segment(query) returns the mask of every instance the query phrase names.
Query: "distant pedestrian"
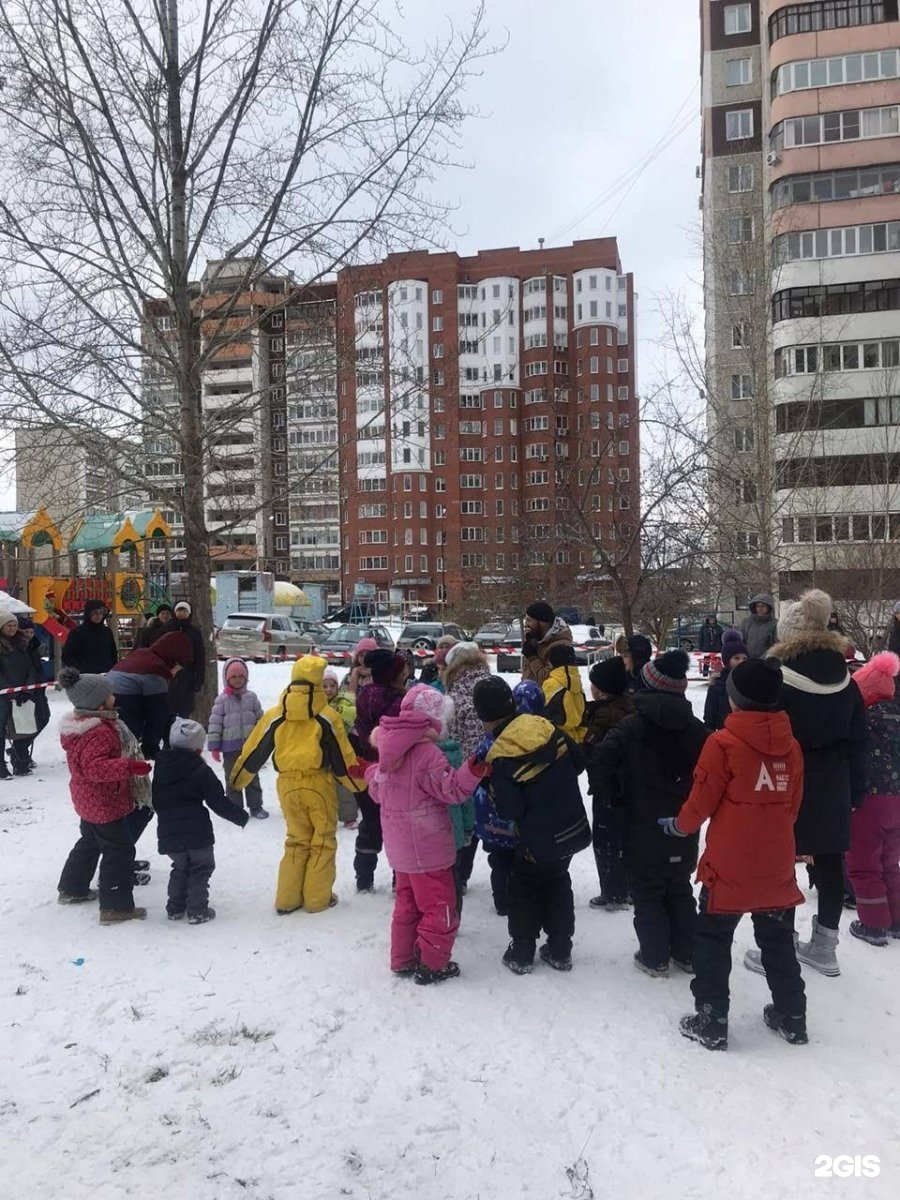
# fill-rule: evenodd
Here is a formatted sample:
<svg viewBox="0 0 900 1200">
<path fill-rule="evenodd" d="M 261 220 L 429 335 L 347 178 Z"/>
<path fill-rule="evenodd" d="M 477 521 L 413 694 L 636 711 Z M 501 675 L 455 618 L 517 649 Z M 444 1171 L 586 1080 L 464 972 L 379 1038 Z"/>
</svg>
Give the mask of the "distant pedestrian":
<svg viewBox="0 0 900 1200">
<path fill-rule="evenodd" d="M 767 593 L 759 593 L 750 600 L 750 614 L 744 621 L 741 632 L 750 658 L 765 657 L 768 651 L 776 642 L 778 621 L 775 612 L 775 604 L 773 596 Z"/>
</svg>

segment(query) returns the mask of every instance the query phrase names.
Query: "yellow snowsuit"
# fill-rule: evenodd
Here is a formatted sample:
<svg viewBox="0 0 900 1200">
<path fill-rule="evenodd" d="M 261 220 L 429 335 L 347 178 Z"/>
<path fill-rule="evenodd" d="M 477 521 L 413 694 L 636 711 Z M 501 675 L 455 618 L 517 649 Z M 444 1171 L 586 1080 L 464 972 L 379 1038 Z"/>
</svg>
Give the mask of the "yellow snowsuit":
<svg viewBox="0 0 900 1200">
<path fill-rule="evenodd" d="M 583 743 L 586 730 L 583 721 L 585 710 L 585 699 L 580 675 L 576 666 L 561 666 L 551 670 L 542 687 L 546 706 L 545 715 L 570 738 L 578 744 Z"/>
<path fill-rule="evenodd" d="M 264 713 L 244 745 L 230 777 L 233 788 L 244 789 L 271 755 L 278 776 L 277 791 L 287 827 L 284 853 L 279 870 L 275 906 L 284 913 L 303 907 L 309 912 L 318 912 L 330 907 L 335 874 L 337 807 L 336 778 L 353 793 L 361 790 L 358 784 L 347 777 L 347 770 L 357 763 L 340 716 L 329 706 L 321 683 L 327 662 L 316 656 L 304 656 L 295 662 L 290 683 L 275 706 Z"/>
</svg>

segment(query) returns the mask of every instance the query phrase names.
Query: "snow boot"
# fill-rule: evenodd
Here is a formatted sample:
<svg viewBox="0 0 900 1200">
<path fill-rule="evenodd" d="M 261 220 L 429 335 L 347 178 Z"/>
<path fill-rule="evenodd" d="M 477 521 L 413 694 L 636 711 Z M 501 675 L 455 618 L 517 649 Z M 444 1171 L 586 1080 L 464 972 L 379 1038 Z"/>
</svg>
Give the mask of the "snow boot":
<svg viewBox="0 0 900 1200">
<path fill-rule="evenodd" d="M 683 1017 L 680 1022 L 679 1028 L 683 1036 L 700 1044 L 709 1050 L 727 1050 L 728 1025 L 727 1018 L 715 1014 L 710 1005 L 702 1005 L 696 1013 Z"/>
<path fill-rule="evenodd" d="M 403 967 L 397 968 L 392 968 L 392 974 L 397 977 L 402 978 L 412 978 L 416 973 L 417 967 L 418 965 L 416 961 L 413 962 Z"/>
<path fill-rule="evenodd" d="M 539 956 L 542 961 L 556 971 L 567 972 L 573 969 L 571 954 L 564 957 L 554 956 L 551 951 L 549 944 L 546 943 L 539 948 Z"/>
<path fill-rule="evenodd" d="M 806 1027 L 806 1019 L 804 1015 L 796 1016 L 791 1016 L 779 1013 L 773 1004 L 764 1006 L 763 1015 L 765 1024 L 790 1044 L 795 1045 L 808 1043 L 808 1037 Z"/>
<path fill-rule="evenodd" d="M 186 917 L 186 913 L 183 909 L 182 911 L 172 912 L 167 912 L 167 919 L 170 921 L 178 921 L 182 920 Z"/>
<path fill-rule="evenodd" d="M 147 860 L 138 860 L 136 859 L 133 865 L 133 870 L 139 872 L 148 872 L 150 869 L 150 862 Z"/>
<path fill-rule="evenodd" d="M 889 942 L 888 933 L 885 928 L 878 928 L 869 926 L 858 920 L 852 921 L 849 928 L 851 935 L 874 946 L 887 946 Z"/>
<path fill-rule="evenodd" d="M 250 817 L 256 819 L 261 820 L 268 819 L 270 813 L 262 807 L 258 807 L 250 810 Z"/>
<path fill-rule="evenodd" d="M 762 964 L 761 953 L 759 949 L 754 948 L 746 951 L 743 961 L 745 968 L 753 972 L 761 975 L 765 975 L 765 970 Z M 795 950 L 797 950 L 799 945 L 799 934 L 794 930 L 793 937 Z"/>
<path fill-rule="evenodd" d="M 533 961 L 528 961 L 521 957 L 516 955 L 514 945 L 511 941 L 501 960 L 507 968 L 513 973 L 517 975 L 524 975 L 532 973 L 533 969 Z"/>
<path fill-rule="evenodd" d="M 419 985 L 430 985 L 460 976 L 460 969 L 457 962 L 450 960 L 443 969 L 434 969 L 427 967 L 424 963 L 420 963 L 415 967 L 414 982 Z"/>
<path fill-rule="evenodd" d="M 900 939 L 900 923 L 895 923 L 888 927 L 887 931 L 890 937 L 894 939 Z"/>
<path fill-rule="evenodd" d="M 97 900 L 97 892 L 89 888 L 88 892 L 82 895 L 75 895 L 63 892 L 58 892 L 58 903 L 62 905 L 80 904 Z"/>
<path fill-rule="evenodd" d="M 0 752 L 0 780 L 7 780 L 13 778 L 6 761 L 5 753 Z"/>
<path fill-rule="evenodd" d="M 669 971 L 668 963 L 662 964 L 658 966 L 654 966 L 645 962 L 642 957 L 639 950 L 633 957 L 633 961 L 636 968 L 652 978 L 667 978 Z"/>
<path fill-rule="evenodd" d="M 276 908 L 277 915 L 289 915 L 289 914 L 297 911 L 301 911 L 303 907 L 302 904 L 292 908 Z"/>
<path fill-rule="evenodd" d="M 673 957 L 670 962 L 684 973 L 690 975 L 695 975 L 695 970 L 691 961 L 687 959 L 680 959 Z"/>
<path fill-rule="evenodd" d="M 591 908 L 608 912 L 616 912 L 625 910 L 628 906 L 626 901 L 611 899 L 601 894 L 590 899 L 589 904 Z"/>
<path fill-rule="evenodd" d="M 832 930 L 819 925 L 818 918 L 814 916 L 811 940 L 806 943 L 799 942 L 797 946 L 797 957 L 800 962 L 812 967 L 824 975 L 831 977 L 840 976 L 840 968 L 836 958 L 836 949 L 839 939 L 838 930 Z"/>
<path fill-rule="evenodd" d="M 187 918 L 189 925 L 198 925 L 209 921 L 215 919 L 216 915 L 215 909 L 208 907 L 200 912 L 189 914 Z"/>
<path fill-rule="evenodd" d="M 133 920 L 146 920 L 147 912 L 146 908 L 140 907 L 136 907 L 130 910 L 100 909 L 99 922 L 102 925 L 110 925 L 127 922 Z"/>
<path fill-rule="evenodd" d="M 135 870 L 133 873 L 133 886 L 147 886 L 151 881 L 151 876 L 148 870 Z"/>
</svg>

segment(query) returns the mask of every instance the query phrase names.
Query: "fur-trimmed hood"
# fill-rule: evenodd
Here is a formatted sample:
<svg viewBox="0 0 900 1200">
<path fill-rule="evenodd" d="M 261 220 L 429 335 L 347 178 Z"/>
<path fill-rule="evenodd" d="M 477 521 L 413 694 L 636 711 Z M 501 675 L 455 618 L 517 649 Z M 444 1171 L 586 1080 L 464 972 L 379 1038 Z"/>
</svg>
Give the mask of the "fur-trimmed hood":
<svg viewBox="0 0 900 1200">
<path fill-rule="evenodd" d="M 844 653 L 848 643 L 842 636 L 825 630 L 806 630 L 795 634 L 785 641 L 773 647 L 770 654 L 782 663 L 783 686 L 799 691 L 819 695 L 831 695 L 842 691 L 849 686 L 851 679 Z"/>
<path fill-rule="evenodd" d="M 81 737 L 105 721 L 117 722 L 118 718 L 117 710 L 109 710 L 109 716 L 98 713 L 81 716 L 73 712 L 68 714 L 61 719 L 58 728 L 60 739 L 67 737 Z"/>
<path fill-rule="evenodd" d="M 806 630 L 795 634 L 776 644 L 768 651 L 768 655 L 779 659 L 783 664 L 799 656 L 823 650 L 831 650 L 843 655 L 850 645 L 847 638 L 827 630 Z"/>
</svg>

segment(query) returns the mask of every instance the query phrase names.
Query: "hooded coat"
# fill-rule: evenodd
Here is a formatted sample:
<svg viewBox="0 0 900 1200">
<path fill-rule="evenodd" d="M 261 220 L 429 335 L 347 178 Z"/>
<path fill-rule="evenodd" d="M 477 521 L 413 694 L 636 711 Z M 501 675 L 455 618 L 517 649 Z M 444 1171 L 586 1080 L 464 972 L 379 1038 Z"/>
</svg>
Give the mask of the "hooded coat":
<svg viewBox="0 0 900 1200">
<path fill-rule="evenodd" d="M 719 653 L 722 648 L 723 630 L 716 619 L 712 624 L 705 620 L 700 628 L 698 640 L 698 649 L 705 653 Z"/>
<path fill-rule="evenodd" d="M 548 630 L 540 640 L 532 643 L 537 653 L 530 657 L 522 656 L 521 676 L 523 680 L 531 680 L 542 686 L 550 671 L 548 656 L 553 646 L 563 644 L 572 645 L 573 639 L 570 628 L 561 617 L 556 617 Z"/>
<path fill-rule="evenodd" d="M 203 849 L 214 845 L 215 837 L 208 809 L 242 828 L 249 819 L 249 812 L 227 800 L 220 780 L 199 754 L 187 749 L 174 748 L 160 752 L 155 761 L 152 785 L 152 803 L 157 815 L 158 848 L 161 854 L 173 854 Z"/>
<path fill-rule="evenodd" d="M 774 598 L 770 593 L 759 593 L 750 599 L 751 614 L 744 621 L 741 631 L 750 658 L 764 657 L 777 640 L 777 621 Z M 759 602 L 768 606 L 770 611 L 767 616 L 759 616 L 752 612 L 752 607 Z"/>
<path fill-rule="evenodd" d="M 867 732 L 863 701 L 859 689 L 853 685 L 844 656 L 845 639 L 824 629 L 801 632 L 772 648 L 771 654 L 782 663 L 783 683 L 780 699 L 804 756 L 804 794 L 795 829 L 797 854 L 804 855 L 843 853 L 849 846 L 851 808 L 860 806 L 865 790 Z"/>
<path fill-rule="evenodd" d="M 360 689 L 357 694 L 356 710 L 356 719 L 351 732 L 351 738 L 360 758 L 368 762 L 377 761 L 378 755 L 371 741 L 372 733 L 384 717 L 398 715 L 405 694 L 404 690 L 379 684 L 371 683 Z"/>
<path fill-rule="evenodd" d="M 489 786 L 494 809 L 501 819 L 515 822 L 518 839 L 515 849 L 516 856 L 537 864 L 551 864 L 566 860 L 591 844 L 591 833 L 580 792 L 578 776 L 585 766 L 580 748 L 544 717 L 521 714 L 498 728 L 494 741 L 485 756 L 492 769 Z"/>
<path fill-rule="evenodd" d="M 274 706 L 265 712 L 246 741 L 232 771 L 231 786 L 237 791 L 243 791 L 270 757 L 278 775 L 303 776 L 311 790 L 327 785 L 334 792 L 334 777 L 351 791 L 358 792 L 360 788 L 347 777 L 348 768 L 356 765 L 356 759 L 339 716 L 329 705 L 321 683 L 326 661 L 314 656 L 304 656 L 294 663 L 290 683 Z"/>
<path fill-rule="evenodd" d="M 437 745 L 439 734 L 436 722 L 423 712 L 406 711 L 382 718 L 375 735 L 379 760 L 366 769 L 366 781 L 370 796 L 380 807 L 385 850 L 392 869 L 405 873 L 421 873 L 449 868 L 456 860 L 457 849 L 449 806 L 461 803 L 472 794 L 480 778 L 465 762 L 455 770 Z"/>
<path fill-rule="evenodd" d="M 448 671 L 446 681 L 446 691 L 455 704 L 450 726 L 450 737 L 459 742 L 464 758 L 472 757 L 484 735 L 484 725 L 475 712 L 473 695 L 475 686 L 482 680 L 490 677 L 490 670 L 483 661 L 467 663 L 458 668 Z"/>
<path fill-rule="evenodd" d="M 106 824 L 123 818 L 135 808 L 137 799 L 144 799 L 149 790 L 149 781 L 144 777 L 135 776 L 133 769 L 136 758 L 125 751 L 116 711 L 110 710 L 82 715 L 71 713 L 60 722 L 60 742 L 66 755 L 70 778 L 70 791 L 73 807 L 80 818 L 92 824 Z"/>
<path fill-rule="evenodd" d="M 785 909 L 803 903 L 803 896 L 796 884 L 794 826 L 803 795 L 803 754 L 791 731 L 790 720 L 785 712 L 737 711 L 728 716 L 724 729 L 707 738 L 696 767 L 691 794 L 677 816 L 678 828 L 693 836 L 709 818 L 704 852 L 697 869 L 697 880 L 708 889 L 708 913 L 737 913 Z"/>
<path fill-rule="evenodd" d="M 239 751 L 263 715 L 262 706 L 256 693 L 246 688 L 238 692 L 226 685 L 216 699 L 211 710 L 208 727 L 208 746 L 210 750 L 219 750 L 226 753 L 235 753 Z M 227 672 L 230 662 L 236 660 L 229 660 L 224 667 L 223 678 Z"/>
<path fill-rule="evenodd" d="M 594 750 L 591 762 L 591 778 L 595 797 L 608 796 L 612 805 L 624 805 L 628 811 L 624 845 L 626 856 L 651 867 L 667 865 L 672 855 L 672 843 L 657 824 L 659 818 L 675 816 L 691 790 L 693 771 L 709 732 L 695 716 L 687 699 L 680 694 L 645 691 L 633 695 L 635 712 L 618 723 Z M 692 867 L 696 862 L 697 836 L 679 843 L 684 848 L 683 861 Z"/>
<path fill-rule="evenodd" d="M 204 685 L 207 666 L 207 651 L 203 636 L 189 618 L 180 620 L 176 618 L 172 623 L 173 632 L 179 632 L 190 641 L 191 654 L 180 672 L 171 681 L 169 685 L 170 702 L 173 712 L 178 715 L 188 717 L 193 710 L 196 694 L 201 691 Z"/>
<path fill-rule="evenodd" d="M 581 677 L 577 667 L 570 666 L 552 668 L 543 684 L 543 692 L 545 700 L 545 715 L 572 740 L 580 745 L 584 740 L 586 731 L 585 724 L 585 699 Z"/>
<path fill-rule="evenodd" d="M 114 667 L 118 659 L 118 652 L 113 633 L 104 621 L 97 623 L 90 619 L 94 611 L 106 609 L 106 605 L 100 599 L 91 599 L 85 602 L 82 623 L 70 632 L 62 648 L 61 659 L 64 666 L 71 666 L 83 674 L 104 674 Z"/>
</svg>

